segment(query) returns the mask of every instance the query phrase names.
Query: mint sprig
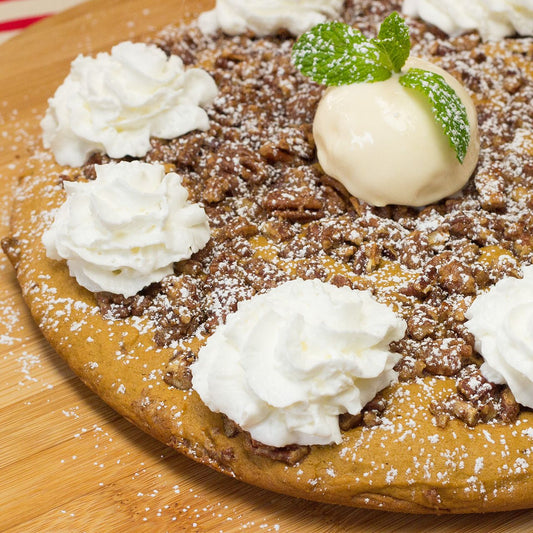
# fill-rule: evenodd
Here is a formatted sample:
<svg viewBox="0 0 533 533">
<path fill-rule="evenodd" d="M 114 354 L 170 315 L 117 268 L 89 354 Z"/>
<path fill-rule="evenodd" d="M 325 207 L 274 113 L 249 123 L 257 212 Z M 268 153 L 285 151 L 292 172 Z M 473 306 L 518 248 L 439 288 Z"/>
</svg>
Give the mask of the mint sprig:
<svg viewBox="0 0 533 533">
<path fill-rule="evenodd" d="M 293 47 L 292 58 L 294 64 L 302 73 L 318 83 L 328 86 L 336 86 L 357 83 L 370 83 L 388 80 L 394 73 L 400 73 L 409 56 L 411 47 L 408 26 L 398 13 L 394 12 L 382 22 L 377 38 L 369 39 L 358 30 L 346 24 L 338 22 L 329 22 L 317 25 L 300 37 Z M 411 69 L 399 76 L 399 81 L 404 87 L 416 90 L 428 100 L 433 114 L 446 136 L 460 163 L 463 163 L 470 140 L 470 131 L 466 108 L 457 94 L 440 75 L 421 69 Z"/>
<path fill-rule="evenodd" d="M 392 75 L 385 54 L 376 44 L 369 40 L 358 30 L 346 24 L 338 22 L 327 22 L 316 26 L 306 33 L 295 43 L 293 50 L 293 62 L 302 73 L 318 83 L 329 86 L 379 81 L 384 81 Z"/>
<path fill-rule="evenodd" d="M 397 12 L 394 12 L 384 20 L 380 27 L 377 39 L 371 40 L 375 45 L 382 49 L 389 59 L 393 70 L 399 73 L 409 57 L 411 46 L 409 32 L 409 28 Z"/>
<path fill-rule="evenodd" d="M 413 67 L 398 79 L 401 85 L 415 90 L 424 95 L 430 102 L 434 116 L 441 125 L 452 146 L 456 151 L 457 159 L 462 163 L 466 155 L 470 138 L 470 132 L 468 119 L 465 107 L 453 89 L 440 74 Z"/>
</svg>

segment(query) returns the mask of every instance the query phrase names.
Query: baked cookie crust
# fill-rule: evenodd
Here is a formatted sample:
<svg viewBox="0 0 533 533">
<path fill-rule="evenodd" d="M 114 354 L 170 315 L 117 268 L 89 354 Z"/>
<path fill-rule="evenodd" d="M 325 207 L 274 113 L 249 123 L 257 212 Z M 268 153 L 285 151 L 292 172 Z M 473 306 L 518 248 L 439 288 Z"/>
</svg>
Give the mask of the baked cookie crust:
<svg viewBox="0 0 533 533">
<path fill-rule="evenodd" d="M 190 134 L 174 142 L 155 141 L 146 161 L 161 161 L 186 176 L 191 197 L 205 203 L 215 233 L 212 247 L 176 268 L 176 278 L 150 290 L 132 302 L 89 293 L 77 285 L 64 264 L 46 258 L 40 238 L 65 196 L 61 185 L 65 179 L 92 179 L 93 163 L 107 159 L 98 155 L 82 169 L 66 169 L 53 164 L 51 154 L 36 154 L 20 187 L 13 214 L 11 237 L 3 242 L 34 318 L 48 340 L 82 380 L 117 411 L 150 434 L 196 460 L 243 481 L 286 494 L 326 502 L 394 511 L 446 513 L 497 511 L 531 507 L 532 412 L 516 407 L 501 389 L 493 392 L 486 404 L 465 390 L 480 363 L 461 327 L 464 303 L 505 275 L 517 275 L 519 266 L 532 263 L 531 230 L 533 138 L 531 109 L 533 44 L 528 38 L 483 45 L 474 34 L 453 41 L 415 21 L 415 51 L 426 54 L 462 78 L 476 100 L 482 126 L 482 159 L 463 197 L 449 200 L 416 213 L 403 209 L 373 209 L 352 198 L 317 168 L 309 126 L 321 89 L 293 72 L 286 78 L 279 73 L 289 67 L 290 36 L 257 40 L 248 36 L 226 39 L 219 35 L 216 47 L 195 28 L 166 29 L 152 41 L 213 73 L 223 90 L 210 112 L 212 131 Z M 323 277 L 325 281 L 373 290 L 378 298 L 395 306 L 411 323 L 407 340 L 396 348 L 404 355 L 400 382 L 384 392 L 379 405 L 368 408 L 366 420 L 344 430 L 342 444 L 275 453 L 257 446 L 245 433 L 229 428 L 224 416 L 210 412 L 188 386 L 186 368 L 206 336 L 241 299 L 293 277 Z M 348 2 L 345 17 L 370 33 L 396 2 Z M 182 307 L 172 300 L 172 286 L 193 279 L 202 295 Z M 253 90 L 256 108 L 238 105 L 236 86 L 243 94 Z M 260 63 L 264 89 L 250 85 Z M 160 294 L 174 314 L 164 322 Z M 230 286 L 214 286 L 213 279 L 238 281 Z M 257 131 L 250 130 L 252 112 L 259 116 Z M 239 147 L 238 166 L 227 162 Z M 451 302 L 444 321 L 433 313 L 435 309 L 443 313 Z M 444 350 L 453 338 L 457 354 Z M 241 269 L 256 275 L 241 279 Z M 243 142 L 242 132 L 256 143 Z M 403 244 L 395 249 L 389 243 L 395 240 Z"/>
</svg>

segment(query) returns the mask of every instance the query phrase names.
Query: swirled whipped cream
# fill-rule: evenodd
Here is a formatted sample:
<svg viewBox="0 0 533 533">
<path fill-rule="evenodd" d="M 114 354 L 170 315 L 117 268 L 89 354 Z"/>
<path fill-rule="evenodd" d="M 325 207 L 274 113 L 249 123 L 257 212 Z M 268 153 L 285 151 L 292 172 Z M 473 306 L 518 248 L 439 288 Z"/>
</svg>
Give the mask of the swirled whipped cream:
<svg viewBox="0 0 533 533">
<path fill-rule="evenodd" d="M 455 36 L 470 30 L 477 30 L 483 40 L 495 40 L 516 34 L 527 36 L 533 35 L 533 2 L 528 0 L 404 0 L 403 13 L 412 16 L 418 16 L 427 22 L 431 23 L 450 35 Z"/>
<path fill-rule="evenodd" d="M 284 29 L 295 35 L 299 35 L 319 23 L 338 17 L 345 0 L 217 0 L 215 9 L 201 14 L 199 18 L 200 29 L 207 34 L 213 33 L 220 28 L 225 34 L 236 35 L 244 33 L 249 30 L 259 36 L 264 36 Z"/>
<path fill-rule="evenodd" d="M 465 314 L 468 319 L 466 326 L 475 337 L 475 347 L 485 360 L 481 367 L 482 374 L 489 380 L 495 383 L 508 385 L 518 402 L 533 409 L 533 265 L 523 268 L 523 278 L 504 278 L 493 286 L 489 291 L 478 296 Z"/>
<path fill-rule="evenodd" d="M 405 322 L 385 305 L 377 302 L 369 292 L 341 288 L 316 280 L 296 279 L 240 303 L 236 312 L 228 317 L 226 323 L 218 327 L 199 352 L 198 358 L 191 367 L 193 387 L 210 410 L 224 413 L 257 440 L 265 444 L 279 447 L 295 443 L 304 445 L 337 443 L 341 442 L 338 415 L 347 412 L 356 414 L 381 390 L 398 377 L 393 367 L 400 357 L 387 349 L 390 343 L 404 336 Z"/>
<path fill-rule="evenodd" d="M 208 116 L 202 107 L 211 103 L 217 94 L 217 88 L 212 76 L 200 69 L 184 70 L 182 59 L 174 55 L 167 57 L 164 51 L 155 46 L 142 43 L 122 42 L 112 48 L 111 53 L 100 53 L 94 58 L 79 55 L 72 63 L 70 72 L 49 103 L 47 111 L 41 123 L 45 148 L 51 149 L 58 163 L 64 165 L 81 166 L 92 152 L 102 151 L 114 158 L 121 158 L 125 156 L 142 157 L 150 150 L 150 136 L 171 139 L 196 129 L 207 130 L 209 125 Z"/>
<path fill-rule="evenodd" d="M 164 166 L 133 161 L 96 166 L 96 180 L 86 182 L 65 182 L 66 200 L 56 213 L 53 223 L 42 237 L 48 257 L 58 260 L 65 259 L 71 275 L 75 277 L 79 284 L 93 292 L 105 291 L 130 297 L 149 284 L 160 280 L 173 272 L 173 263 L 188 258 L 206 244 L 210 237 L 208 219 L 201 205 L 188 203 L 188 192 L 182 184 L 180 176 L 175 173 L 165 174 Z"/>
</svg>

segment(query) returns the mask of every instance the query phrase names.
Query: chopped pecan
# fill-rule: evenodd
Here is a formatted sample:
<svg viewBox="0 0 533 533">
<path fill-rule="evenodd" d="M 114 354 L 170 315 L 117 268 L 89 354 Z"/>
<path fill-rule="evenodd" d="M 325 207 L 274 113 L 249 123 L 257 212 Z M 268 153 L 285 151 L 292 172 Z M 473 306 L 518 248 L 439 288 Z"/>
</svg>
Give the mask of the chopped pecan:
<svg viewBox="0 0 533 533">
<path fill-rule="evenodd" d="M 289 221 L 282 219 L 272 219 L 266 221 L 262 228 L 264 234 L 271 238 L 275 242 L 279 243 L 283 241 L 287 240 L 295 236 L 296 231 Z"/>
<path fill-rule="evenodd" d="M 184 274 L 192 276 L 200 276 L 202 272 L 202 265 L 200 261 L 192 259 L 184 260 L 179 262 L 174 265 L 174 271 L 176 275 Z"/>
<path fill-rule="evenodd" d="M 507 386 L 502 391 L 500 396 L 501 402 L 500 407 L 502 420 L 507 423 L 511 423 L 515 422 L 518 417 L 520 411 L 520 407 L 511 391 Z"/>
<path fill-rule="evenodd" d="M 480 414 L 479 410 L 470 403 L 466 401 L 457 398 L 451 402 L 451 413 L 457 418 L 465 422 L 468 426 L 473 427 L 479 422 L 480 418 Z"/>
<path fill-rule="evenodd" d="M 178 276 L 168 276 L 161 282 L 161 292 L 155 299 L 156 305 L 150 308 L 153 319 L 159 324 L 154 338 L 158 344 L 164 346 L 173 340 L 177 340 L 191 333 L 204 318 L 204 312 L 198 302 L 202 300 L 203 296 L 198 280 L 190 275 L 182 274 Z"/>
<path fill-rule="evenodd" d="M 465 366 L 465 362 L 469 362 L 472 355 L 472 347 L 463 340 L 451 338 L 437 339 L 425 338 L 420 345 L 420 357 L 426 365 L 425 369 L 432 374 L 448 376 L 454 376 Z"/>
<path fill-rule="evenodd" d="M 120 319 L 126 318 L 132 316 L 141 316 L 144 312 L 151 304 L 153 300 L 145 291 L 130 297 L 125 297 L 122 295 L 105 292 L 99 292 L 95 293 L 96 301 L 102 314 L 111 318 Z"/>
<path fill-rule="evenodd" d="M 375 242 L 363 243 L 353 256 L 353 269 L 354 273 L 359 274 L 370 273 L 378 269 L 382 261 L 382 252 L 379 245 Z"/>
<path fill-rule="evenodd" d="M 353 282 L 347 277 L 341 274 L 334 274 L 329 281 L 333 285 L 340 287 L 346 286 L 350 288 L 353 288 Z"/>
<path fill-rule="evenodd" d="M 438 318 L 437 311 L 431 307 L 422 305 L 414 309 L 413 314 L 407 319 L 407 332 L 410 337 L 417 340 L 421 340 L 434 334 L 437 328 L 438 322 Z"/>
<path fill-rule="evenodd" d="M 506 277 L 513 277 L 520 278 L 522 275 L 520 268 L 519 268 L 515 258 L 513 256 L 505 255 L 501 255 L 491 269 L 491 277 L 495 282 Z"/>
<path fill-rule="evenodd" d="M 297 276 L 303 279 L 319 279 L 324 282 L 328 276 L 328 272 L 325 266 L 321 262 L 316 260 L 299 262 L 296 268 L 296 272 Z"/>
<path fill-rule="evenodd" d="M 435 425 L 440 428 L 445 428 L 450 420 L 451 416 L 443 402 L 431 401 L 429 407 L 430 413 L 434 416 L 435 420 Z"/>
<path fill-rule="evenodd" d="M 248 238 L 258 234 L 259 230 L 257 226 L 249 221 L 245 216 L 237 216 L 230 219 L 219 231 L 218 238 L 223 241 L 235 238 L 240 236 Z"/>
<path fill-rule="evenodd" d="M 436 281 L 443 289 L 449 293 L 459 293 L 465 295 L 472 295 L 476 293 L 476 285 L 472 270 L 468 264 L 457 258 L 451 251 L 445 251 L 436 256 L 428 262 L 428 275 Z"/>
<path fill-rule="evenodd" d="M 223 422 L 223 431 L 225 436 L 229 438 L 234 438 L 242 431 L 238 424 L 223 414 L 222 418 Z"/>
<path fill-rule="evenodd" d="M 324 207 L 323 192 L 317 185 L 318 179 L 316 171 L 310 168 L 300 167 L 286 169 L 275 183 L 273 188 L 266 193 L 261 202 L 263 208 L 277 216 L 293 222 L 307 222 L 321 218 Z"/>
<path fill-rule="evenodd" d="M 290 259 L 300 259 L 313 257 L 319 253 L 322 249 L 320 243 L 312 240 L 308 240 L 299 236 L 297 236 L 285 243 L 279 254 L 280 257 Z"/>
<path fill-rule="evenodd" d="M 202 196 L 203 201 L 210 203 L 217 203 L 222 201 L 227 195 L 231 195 L 238 187 L 238 181 L 237 176 L 230 174 L 219 175 L 214 175 L 207 178 Z"/>
<path fill-rule="evenodd" d="M 285 165 L 297 166 L 312 158 L 314 154 L 314 142 L 312 137 L 310 125 L 304 124 L 297 128 L 286 128 L 278 132 L 273 138 L 262 145 L 259 150 L 259 154 L 267 161 L 272 164 L 281 163 Z"/>
<path fill-rule="evenodd" d="M 508 68 L 506 72 L 503 81 L 503 86 L 505 90 L 509 93 L 513 95 L 517 92 L 523 87 L 525 83 L 525 79 L 523 74 L 519 68 L 512 69 Z"/>
<path fill-rule="evenodd" d="M 339 426 L 342 431 L 348 431 L 356 427 L 360 426 L 363 422 L 363 414 L 361 413 L 354 415 L 348 413 L 344 413 L 339 416 Z"/>
<path fill-rule="evenodd" d="M 527 233 L 523 233 L 520 238 L 513 242 L 513 250 L 516 256 L 522 258 L 530 257 L 533 253 L 533 235 Z"/>
<path fill-rule="evenodd" d="M 88 160 L 85 164 L 82 169 L 82 173 L 84 178 L 90 180 L 96 179 L 96 171 L 95 166 L 109 163 L 111 161 L 109 157 L 105 154 L 101 152 L 96 152 L 91 155 Z"/>
<path fill-rule="evenodd" d="M 520 411 L 520 407 L 507 387 L 502 387 L 489 382 L 483 377 L 477 365 L 471 364 L 463 369 L 457 387 L 457 392 L 442 401 L 431 403 L 430 410 L 436 418 L 436 423 L 441 427 L 445 426 L 449 418 L 453 417 L 461 420 L 472 427 L 481 422 L 488 422 L 492 420 L 499 420 L 510 424 L 516 420 Z"/>
<path fill-rule="evenodd" d="M 261 258 L 252 258 L 244 262 L 244 275 L 247 282 L 257 291 L 259 291 L 273 288 L 284 282 L 289 280 L 289 276 L 283 271 L 273 264 Z"/>
<path fill-rule="evenodd" d="M 470 366 L 465 376 L 457 383 L 457 389 L 462 396 L 467 400 L 481 402 L 485 401 L 496 394 L 497 387 L 484 378 L 484 377 L 476 366 Z"/>
<path fill-rule="evenodd" d="M 433 280 L 426 275 L 422 275 L 412 282 L 408 282 L 406 286 L 399 289 L 400 293 L 405 295 L 414 297 L 420 300 L 426 299 L 430 293 L 434 290 L 435 285 Z"/>
<path fill-rule="evenodd" d="M 324 206 L 322 202 L 310 190 L 294 190 L 274 189 L 267 194 L 264 199 L 262 204 L 265 209 L 272 212 L 275 215 L 292 222 L 305 222 L 315 220 L 321 216 L 321 212 Z"/>
<path fill-rule="evenodd" d="M 167 366 L 164 381 L 168 384 L 180 390 L 189 390 L 192 386 L 192 375 L 189 367 L 196 358 L 196 354 L 191 349 L 177 349 Z"/>
<path fill-rule="evenodd" d="M 300 462 L 311 452 L 311 446 L 289 445 L 282 447 L 275 447 L 266 445 L 254 440 L 254 439 L 249 438 L 244 440 L 245 447 L 249 452 L 259 456 L 263 456 L 275 461 L 280 461 L 292 466 Z"/>
<path fill-rule="evenodd" d="M 426 367 L 426 363 L 422 360 L 415 358 L 411 356 L 404 356 L 395 367 L 395 369 L 398 373 L 398 379 L 401 381 L 409 381 L 416 378 L 424 376 L 424 371 Z"/>
<path fill-rule="evenodd" d="M 285 110 L 289 119 L 295 124 L 304 123 L 311 124 L 313 120 L 316 108 L 323 92 L 323 87 L 319 85 L 312 85 L 304 91 L 296 91 L 288 96 L 285 105 Z"/>
<path fill-rule="evenodd" d="M 188 169 L 189 168 L 194 168 L 202 154 L 202 150 L 204 146 L 205 140 L 203 136 L 196 132 L 192 132 L 184 136 L 180 137 L 176 140 L 177 144 L 171 151 L 173 157 L 173 161 L 178 168 Z M 162 157 L 157 157 L 157 154 L 152 153 L 150 154 L 154 159 L 158 160 Z"/>
<path fill-rule="evenodd" d="M 494 166 L 485 171 L 481 171 L 476 174 L 475 183 L 479 196 L 482 207 L 488 211 L 502 211 L 507 206 L 507 200 L 505 190 L 505 184 L 502 178 L 498 177 L 498 173 Z"/>
<path fill-rule="evenodd" d="M 419 230 L 415 230 L 409 234 L 406 238 L 402 239 L 398 244 L 398 260 L 409 268 L 420 268 L 425 260 L 428 252 L 431 247 L 427 235 Z"/>
<path fill-rule="evenodd" d="M 363 412 L 363 423 L 368 427 L 374 427 L 380 425 L 382 422 L 382 415 L 385 410 L 387 406 L 387 401 L 383 398 L 381 394 L 378 394 L 369 402 L 365 405 Z"/>
</svg>

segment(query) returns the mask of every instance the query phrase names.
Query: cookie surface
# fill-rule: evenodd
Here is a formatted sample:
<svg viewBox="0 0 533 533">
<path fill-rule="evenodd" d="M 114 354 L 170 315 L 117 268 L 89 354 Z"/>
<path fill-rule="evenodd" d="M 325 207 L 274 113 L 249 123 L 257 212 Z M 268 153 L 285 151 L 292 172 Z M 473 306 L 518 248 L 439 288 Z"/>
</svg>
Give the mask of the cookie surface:
<svg viewBox="0 0 533 533">
<path fill-rule="evenodd" d="M 494 417 L 483 423 L 481 407 L 463 396 L 465 414 L 462 420 L 446 411 L 459 386 L 477 367 L 476 356 L 468 351 L 469 342 L 450 326 L 460 324 L 463 304 L 501 277 L 530 262 L 531 250 L 517 235 L 524 236 L 529 224 L 527 165 L 531 160 L 531 118 L 525 110 L 531 91 L 531 43 L 527 40 L 507 41 L 499 45 L 481 45 L 473 36 L 452 41 L 434 36 L 434 42 L 419 41 L 420 49 L 447 65 L 459 64 L 485 119 L 485 150 L 478 172 L 462 198 L 419 212 L 365 207 L 339 189 L 317 168 L 308 128 L 320 90 L 293 72 L 284 77 L 280 72 L 288 69 L 291 40 L 285 37 L 255 41 L 248 38 L 221 39 L 217 51 L 195 30 L 166 31 L 155 42 L 213 72 L 222 92 L 211 112 L 212 130 L 166 143 L 155 141 L 147 160 L 168 162 L 187 177 L 191 196 L 206 203 L 214 231 L 213 247 L 176 268 L 176 277 L 129 303 L 81 290 L 63 264 L 46 259 L 39 237 L 51 221 L 52 209 L 63 202 L 62 180 L 91 178 L 91 165 L 81 170 L 58 168 L 43 156 L 36 159 L 21 188 L 12 223 L 12 240 L 6 245 L 31 310 L 49 341 L 89 386 L 122 414 L 159 439 L 195 458 L 244 481 L 296 496 L 344 504 L 414 512 L 487 511 L 529 507 L 529 456 L 533 434 L 530 412 L 523 409 L 515 420 L 507 420 L 501 390 L 493 397 Z M 407 319 L 414 317 L 406 345 L 398 347 L 405 355 L 401 382 L 384 393 L 380 406 L 368 410 L 366 424 L 345 430 L 343 444 L 302 450 L 261 450 L 244 434 L 228 430 L 227 420 L 209 411 L 187 386 L 186 363 L 197 352 L 199 342 L 241 299 L 292 277 L 319 277 L 332 282 L 372 289 L 378 298 L 398 307 Z M 387 11 L 376 13 L 369 1 L 350 6 L 346 15 L 371 30 Z M 185 284 L 199 291 L 189 304 L 172 300 L 173 289 Z M 424 286 L 420 278 L 432 260 L 437 272 Z M 167 324 L 162 320 L 161 293 L 173 312 Z M 254 87 L 252 102 L 245 100 L 252 79 L 265 82 Z M 195 51 L 182 36 L 190 31 L 199 45 Z M 430 242 L 420 244 L 422 229 L 432 228 Z M 449 302 L 453 304 L 445 322 L 431 310 L 443 312 Z M 187 323 L 184 308 L 202 310 Z M 450 343 L 460 348 L 457 355 L 443 350 Z M 420 295 L 421 286 L 430 287 L 431 298 Z M 224 166 L 238 154 L 238 168 Z M 505 68 L 515 75 L 498 76 Z M 437 362 L 431 355 L 438 346 Z"/>
</svg>

